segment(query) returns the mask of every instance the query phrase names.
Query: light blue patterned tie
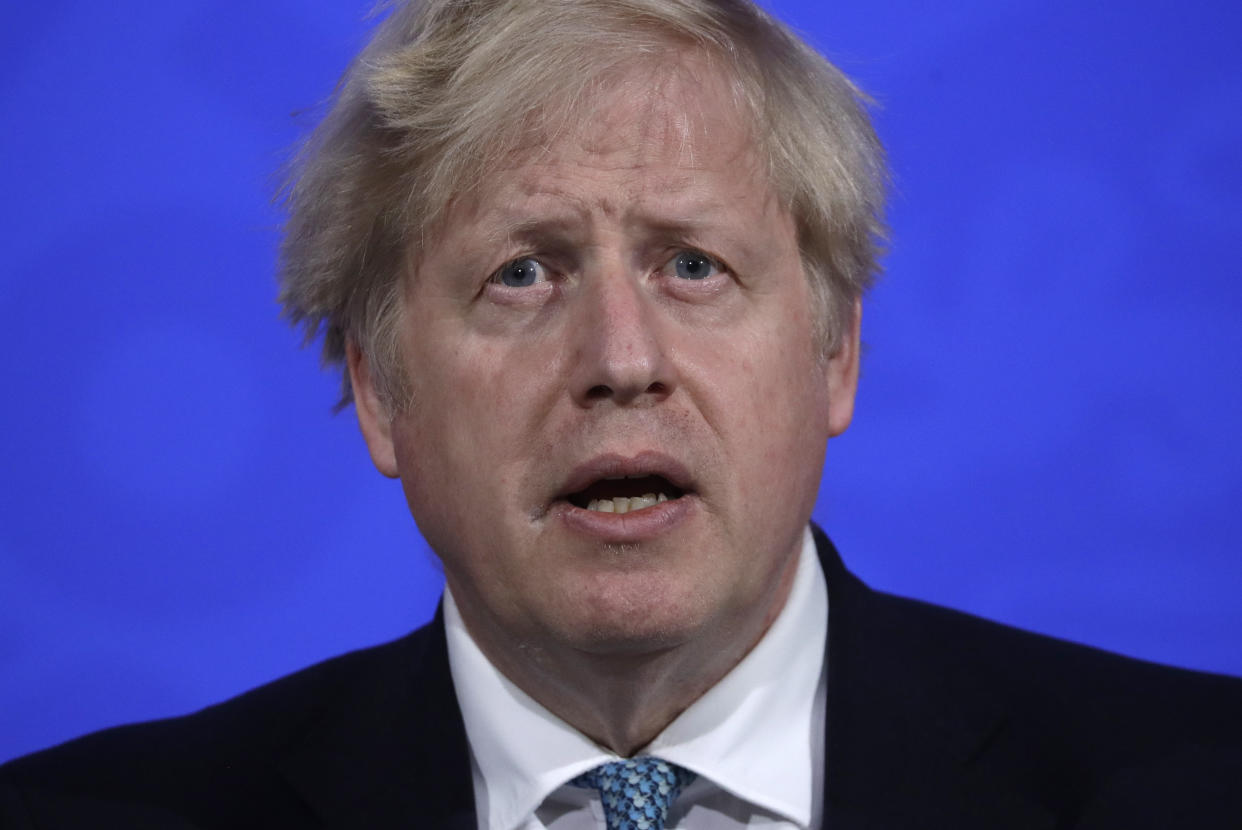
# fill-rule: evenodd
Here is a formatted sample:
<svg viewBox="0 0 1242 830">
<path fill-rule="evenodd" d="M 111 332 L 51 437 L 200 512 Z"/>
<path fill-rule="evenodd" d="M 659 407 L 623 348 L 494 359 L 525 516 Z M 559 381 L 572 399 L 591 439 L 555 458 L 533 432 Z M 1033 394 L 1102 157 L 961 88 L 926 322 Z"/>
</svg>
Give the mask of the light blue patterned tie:
<svg viewBox="0 0 1242 830">
<path fill-rule="evenodd" d="M 573 779 L 570 783 L 574 786 L 597 789 L 601 796 L 608 830 L 664 830 L 669 807 L 683 789 L 697 777 L 694 773 L 660 759 L 648 756 L 605 763 Z"/>
</svg>

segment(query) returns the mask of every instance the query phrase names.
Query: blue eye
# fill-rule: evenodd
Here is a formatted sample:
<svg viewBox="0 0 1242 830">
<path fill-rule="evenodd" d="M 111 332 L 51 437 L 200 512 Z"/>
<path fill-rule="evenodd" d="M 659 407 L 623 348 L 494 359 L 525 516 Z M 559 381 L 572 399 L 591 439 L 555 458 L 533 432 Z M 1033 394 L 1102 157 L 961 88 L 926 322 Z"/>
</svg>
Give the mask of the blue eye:
<svg viewBox="0 0 1242 830">
<path fill-rule="evenodd" d="M 500 268 L 492 277 L 492 281 L 511 287 L 525 287 L 546 280 L 545 268 L 541 263 L 531 257 L 526 257 L 509 262 Z"/>
<path fill-rule="evenodd" d="M 700 252 L 692 250 L 687 250 L 676 255 L 666 266 L 679 278 L 691 280 L 701 280 L 713 276 L 723 269 L 715 260 Z"/>
</svg>

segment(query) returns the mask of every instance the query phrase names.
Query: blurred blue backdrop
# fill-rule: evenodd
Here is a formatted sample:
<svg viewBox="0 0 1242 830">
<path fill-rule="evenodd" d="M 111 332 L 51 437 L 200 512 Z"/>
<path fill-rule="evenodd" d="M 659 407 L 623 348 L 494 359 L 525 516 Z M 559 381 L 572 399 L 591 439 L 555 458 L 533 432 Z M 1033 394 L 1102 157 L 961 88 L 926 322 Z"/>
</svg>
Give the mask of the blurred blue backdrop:
<svg viewBox="0 0 1242 830">
<path fill-rule="evenodd" d="M 1233 0 L 994 0 L 771 3 L 872 93 L 896 175 L 888 274 L 865 309 L 869 347 L 854 428 L 831 446 L 817 514 L 856 571 L 873 585 L 1128 654 L 1208 670 L 1242 673 L 1242 287 L 1237 255 L 1242 229 L 1242 5 Z M 51 0 L 9 8 L 0 38 L 1 314 L 12 351 L 0 370 L 3 479 L 0 501 L 0 760 L 103 726 L 190 711 L 332 654 L 395 637 L 430 617 L 442 579 L 394 484 L 373 472 L 351 414 L 331 415 L 336 385 L 278 318 L 272 275 L 279 217 L 268 201 L 275 171 L 366 34 L 369 0 L 179 0 L 163 3 Z"/>
</svg>

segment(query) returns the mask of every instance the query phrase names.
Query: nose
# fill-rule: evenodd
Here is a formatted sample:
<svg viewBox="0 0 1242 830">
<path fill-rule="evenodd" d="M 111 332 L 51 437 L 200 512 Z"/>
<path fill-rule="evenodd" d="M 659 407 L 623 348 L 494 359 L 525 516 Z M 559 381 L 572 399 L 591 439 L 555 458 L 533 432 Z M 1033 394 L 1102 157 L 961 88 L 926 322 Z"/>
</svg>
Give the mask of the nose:
<svg viewBox="0 0 1242 830">
<path fill-rule="evenodd" d="M 572 393 L 579 406 L 590 407 L 609 402 L 624 406 L 647 406 L 667 398 L 675 387 L 675 378 L 667 342 L 671 321 L 662 315 L 657 300 L 641 281 L 622 266 L 606 268 L 585 280 L 571 320 L 573 357 Z"/>
</svg>

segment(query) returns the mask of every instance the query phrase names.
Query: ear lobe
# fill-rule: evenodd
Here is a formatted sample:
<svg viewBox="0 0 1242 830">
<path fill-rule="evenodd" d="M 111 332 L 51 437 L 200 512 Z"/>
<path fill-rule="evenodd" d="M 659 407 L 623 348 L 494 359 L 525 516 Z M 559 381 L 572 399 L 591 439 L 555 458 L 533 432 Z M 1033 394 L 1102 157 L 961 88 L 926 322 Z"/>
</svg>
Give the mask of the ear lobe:
<svg viewBox="0 0 1242 830">
<path fill-rule="evenodd" d="M 829 437 L 836 437 L 847 429 L 852 419 L 859 375 L 861 311 L 861 299 L 855 299 L 850 324 L 847 331 L 843 332 L 836 353 L 829 358 L 826 367 L 829 396 Z"/>
<path fill-rule="evenodd" d="M 349 373 L 355 408 L 360 427 L 374 464 L 381 474 L 391 478 L 399 477 L 392 435 L 392 421 L 388 409 L 381 400 L 375 385 L 367 357 L 353 341 L 349 340 L 346 345 L 347 368 Z"/>
</svg>

